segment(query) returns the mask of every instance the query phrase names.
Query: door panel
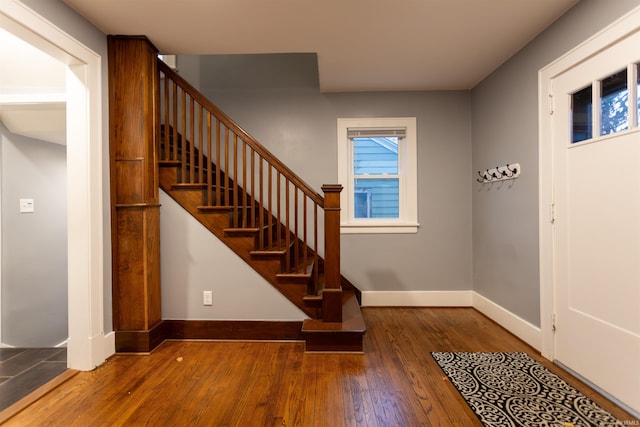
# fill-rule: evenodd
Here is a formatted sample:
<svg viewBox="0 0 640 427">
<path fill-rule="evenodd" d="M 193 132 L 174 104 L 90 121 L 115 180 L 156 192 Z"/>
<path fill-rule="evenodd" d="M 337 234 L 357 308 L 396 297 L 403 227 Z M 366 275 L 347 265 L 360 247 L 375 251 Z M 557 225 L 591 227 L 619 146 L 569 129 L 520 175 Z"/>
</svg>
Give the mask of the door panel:
<svg viewBox="0 0 640 427">
<path fill-rule="evenodd" d="M 554 113 L 553 185 L 555 210 L 554 235 L 554 271 L 556 330 L 554 346 L 556 359 L 632 408 L 640 411 L 640 292 L 640 133 L 634 120 L 630 120 L 630 130 L 602 137 L 597 135 L 598 119 L 594 123 L 594 138 L 577 144 L 571 144 L 571 94 L 592 83 L 640 61 L 637 50 L 639 39 L 634 35 L 555 78 L 553 84 L 556 109 Z M 593 117 L 597 116 L 599 102 L 594 102 Z M 632 105 L 628 112 L 635 114 L 636 106 Z M 635 88 L 629 94 L 635 95 Z"/>
</svg>

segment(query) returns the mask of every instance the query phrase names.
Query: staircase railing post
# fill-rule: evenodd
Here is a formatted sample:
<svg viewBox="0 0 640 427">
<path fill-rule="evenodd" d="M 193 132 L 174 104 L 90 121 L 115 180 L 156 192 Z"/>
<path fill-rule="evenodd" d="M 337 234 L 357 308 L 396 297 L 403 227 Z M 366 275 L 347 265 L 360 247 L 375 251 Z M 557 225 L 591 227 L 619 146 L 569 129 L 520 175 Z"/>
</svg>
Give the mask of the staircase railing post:
<svg viewBox="0 0 640 427">
<path fill-rule="evenodd" d="M 342 186 L 338 184 L 333 185 L 323 185 L 322 189 L 324 193 L 324 211 L 325 259 L 324 266 L 325 284 L 323 294 L 323 321 L 328 322 L 342 322 L 342 295 L 340 265 L 340 194 L 342 190 Z"/>
</svg>

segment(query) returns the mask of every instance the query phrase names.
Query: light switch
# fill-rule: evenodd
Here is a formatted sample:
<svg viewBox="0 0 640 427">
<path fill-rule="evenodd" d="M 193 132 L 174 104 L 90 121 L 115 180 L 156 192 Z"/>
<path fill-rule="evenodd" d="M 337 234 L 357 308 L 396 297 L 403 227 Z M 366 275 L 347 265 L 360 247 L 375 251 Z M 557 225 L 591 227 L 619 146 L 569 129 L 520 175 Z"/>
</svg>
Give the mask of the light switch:
<svg viewBox="0 0 640 427">
<path fill-rule="evenodd" d="M 34 200 L 32 199 L 20 199 L 20 213 L 30 213 L 34 212 Z"/>
</svg>

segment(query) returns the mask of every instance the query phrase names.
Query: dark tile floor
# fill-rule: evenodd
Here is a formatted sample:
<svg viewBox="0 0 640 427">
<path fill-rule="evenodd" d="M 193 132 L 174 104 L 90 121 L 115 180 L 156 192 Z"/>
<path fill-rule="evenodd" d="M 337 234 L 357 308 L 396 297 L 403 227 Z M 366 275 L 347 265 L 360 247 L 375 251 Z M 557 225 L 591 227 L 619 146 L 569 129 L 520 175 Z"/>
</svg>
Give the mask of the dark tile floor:
<svg viewBox="0 0 640 427">
<path fill-rule="evenodd" d="M 0 412 L 52 379 L 67 370 L 67 355 L 66 348 L 0 348 Z"/>
</svg>

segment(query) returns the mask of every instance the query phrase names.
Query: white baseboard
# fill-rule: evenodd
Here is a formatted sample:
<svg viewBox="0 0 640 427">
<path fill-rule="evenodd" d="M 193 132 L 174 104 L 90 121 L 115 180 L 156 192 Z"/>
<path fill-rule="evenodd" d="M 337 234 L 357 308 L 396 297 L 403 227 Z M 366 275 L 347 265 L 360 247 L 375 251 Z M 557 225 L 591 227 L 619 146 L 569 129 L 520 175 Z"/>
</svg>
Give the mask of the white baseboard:
<svg viewBox="0 0 640 427">
<path fill-rule="evenodd" d="M 539 351 L 541 347 L 541 329 L 533 325 L 490 300 L 473 291 L 362 291 L 362 307 L 396 307 L 400 306 L 409 307 L 473 307 L 515 335 L 519 338 Z"/>
<path fill-rule="evenodd" d="M 111 331 L 104 335 L 103 346 L 103 350 L 102 355 L 105 361 L 111 356 L 115 353 L 115 332 Z"/>
<path fill-rule="evenodd" d="M 67 360 L 69 368 L 81 371 L 91 371 L 105 362 L 109 357 L 115 353 L 115 333 L 111 331 L 105 334 L 102 333 L 90 338 L 79 342 L 74 342 L 70 337 L 67 348 Z"/>
<path fill-rule="evenodd" d="M 82 370 L 92 370 L 106 362 L 109 357 L 115 353 L 115 332 L 112 331 L 107 333 L 95 336 L 91 341 L 92 352 L 91 357 L 91 364 L 88 368 Z"/>
<path fill-rule="evenodd" d="M 540 352 L 542 336 L 540 328 L 533 325 L 490 300 L 473 291 L 473 307 L 482 313 Z"/>
<path fill-rule="evenodd" d="M 69 341 L 68 338 L 58 344 L 53 347 L 57 348 L 63 348 L 67 347 L 68 341 Z"/>
<path fill-rule="evenodd" d="M 362 291 L 362 306 L 378 307 L 391 306 L 435 307 L 471 307 L 473 302 L 472 291 Z"/>
<path fill-rule="evenodd" d="M 52 348 L 63 348 L 67 346 L 68 340 L 68 338 L 60 343 L 53 346 L 55 347 Z M 0 348 L 15 348 L 14 346 L 2 343 L 0 343 Z"/>
</svg>

